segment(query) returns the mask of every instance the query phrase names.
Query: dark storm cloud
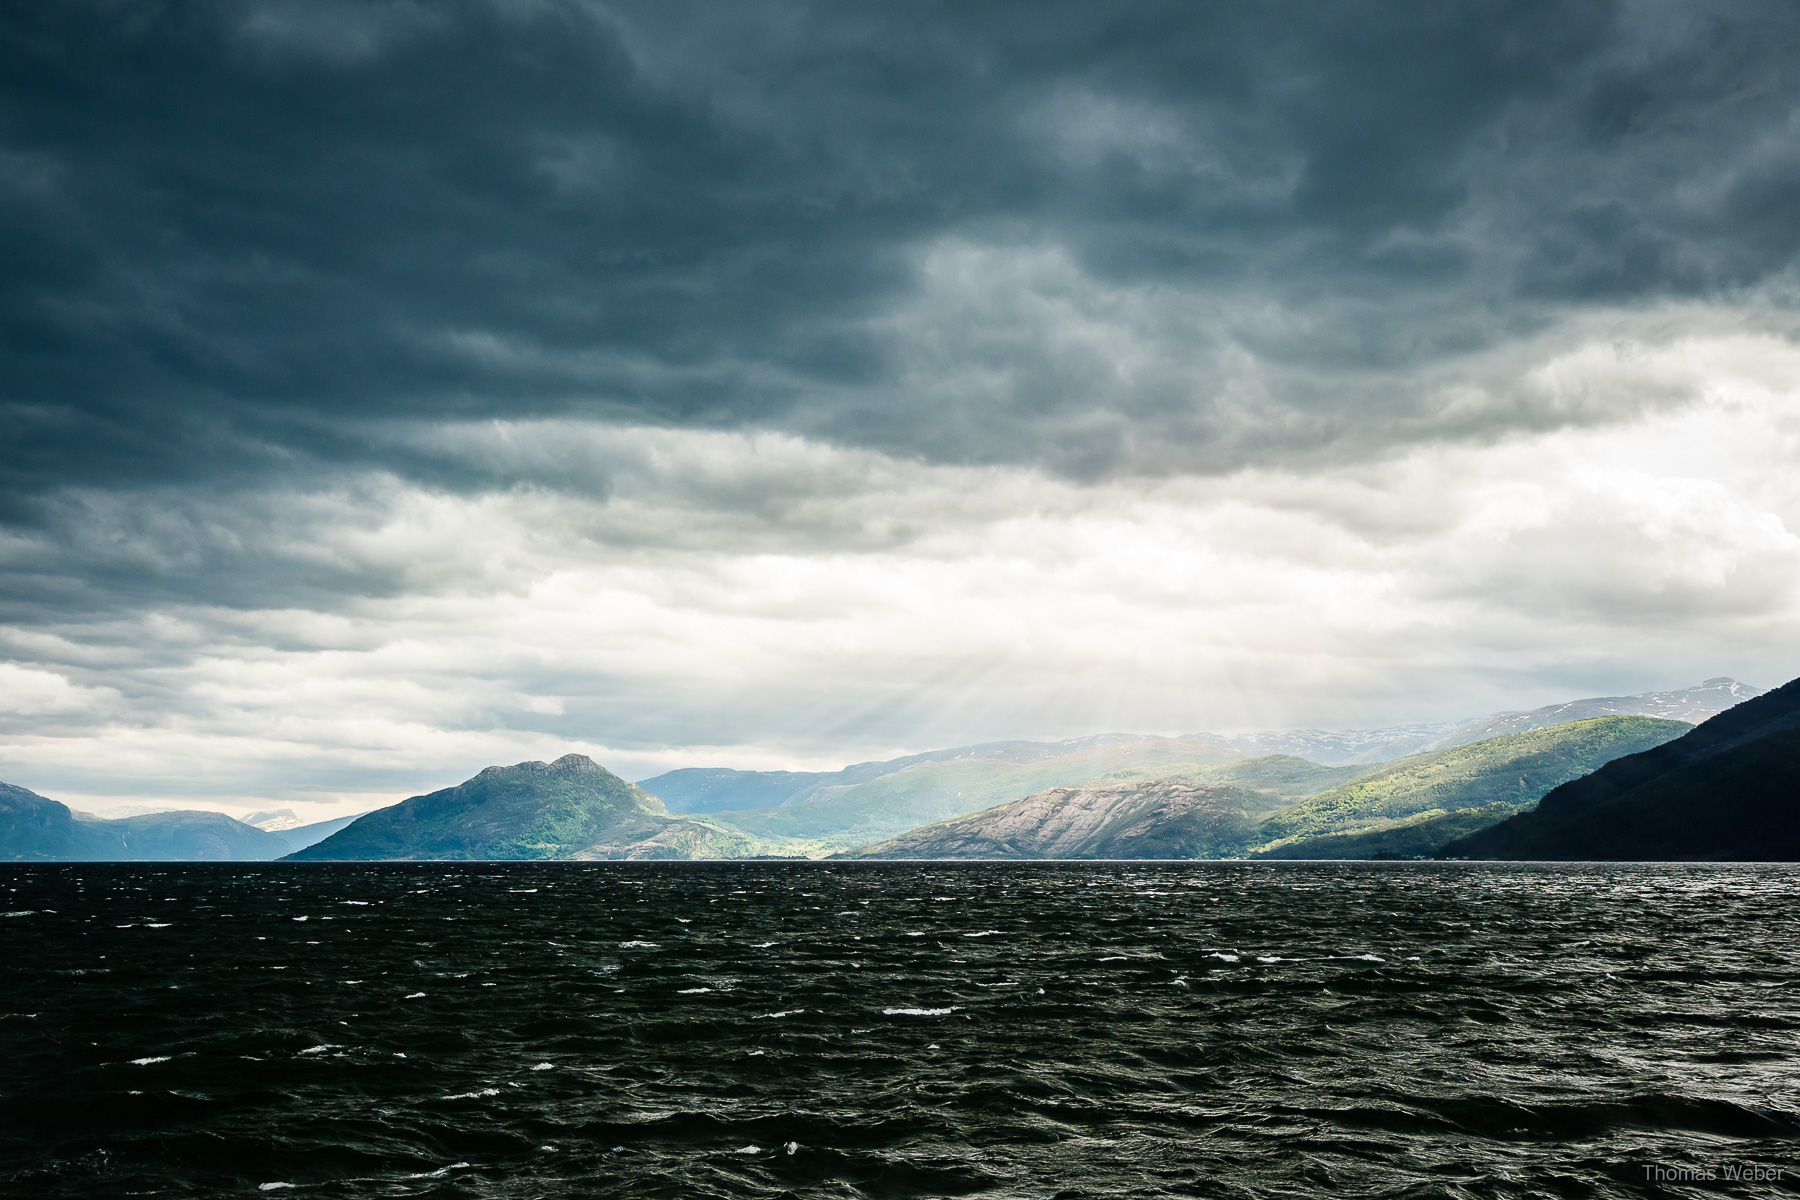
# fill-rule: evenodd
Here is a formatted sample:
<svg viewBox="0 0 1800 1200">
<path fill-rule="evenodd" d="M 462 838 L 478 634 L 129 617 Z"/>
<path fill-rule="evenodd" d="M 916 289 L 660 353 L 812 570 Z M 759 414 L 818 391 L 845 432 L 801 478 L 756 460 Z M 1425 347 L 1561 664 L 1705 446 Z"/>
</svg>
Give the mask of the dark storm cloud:
<svg viewBox="0 0 1800 1200">
<path fill-rule="evenodd" d="M 935 460 L 1030 462 L 1082 474 L 1118 468 L 1208 466 L 1432 432 L 1431 371 L 1589 308 L 1685 300 L 1780 303 L 1800 240 L 1800 155 L 1791 138 L 1800 11 L 1783 4 L 731 5 L 496 3 L 10 5 L 0 24 L 0 390 L 10 446 L 0 462 L 8 518 L 27 520 L 50 488 L 204 481 L 227 488 L 295 470 L 373 463 L 458 487 L 496 482 L 468 463 L 418 454 L 371 432 L 386 423 L 568 414 L 675 426 L 783 429 Z"/>
</svg>

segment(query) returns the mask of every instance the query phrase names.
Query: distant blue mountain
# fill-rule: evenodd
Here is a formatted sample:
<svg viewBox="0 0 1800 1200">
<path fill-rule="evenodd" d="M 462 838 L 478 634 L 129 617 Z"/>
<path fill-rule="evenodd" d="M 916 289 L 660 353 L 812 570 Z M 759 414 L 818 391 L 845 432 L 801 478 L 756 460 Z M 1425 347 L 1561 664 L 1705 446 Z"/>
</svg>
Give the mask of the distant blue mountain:
<svg viewBox="0 0 1800 1200">
<path fill-rule="evenodd" d="M 245 861 L 274 859 L 290 852 L 293 846 L 281 835 L 261 830 L 217 812 L 179 811 L 153 813 L 108 821 L 76 814 L 63 804 L 14 785 L 0 784 L 0 861 Z"/>
</svg>

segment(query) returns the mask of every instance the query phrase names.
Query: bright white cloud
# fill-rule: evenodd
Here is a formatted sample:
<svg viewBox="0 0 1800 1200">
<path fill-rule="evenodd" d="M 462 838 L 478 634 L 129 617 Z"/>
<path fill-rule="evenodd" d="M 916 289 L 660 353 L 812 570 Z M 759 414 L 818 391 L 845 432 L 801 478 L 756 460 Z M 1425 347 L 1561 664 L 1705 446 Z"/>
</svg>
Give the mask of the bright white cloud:
<svg viewBox="0 0 1800 1200">
<path fill-rule="evenodd" d="M 1648 403 L 1606 400 L 1632 418 L 1474 442 L 1428 442 L 1356 465 L 1076 483 L 1016 468 L 938 468 L 787 436 L 673 431 L 554 422 L 391 428 L 383 435 L 510 483 L 458 493 L 370 473 L 312 493 L 236 497 L 66 495 L 69 524 L 6 552 L 37 571 L 128 579 L 94 610 L 6 632 L 0 674 L 0 777 L 53 795 L 189 801 L 236 809 L 301 802 L 322 816 L 457 781 L 486 764 L 585 750 L 634 778 L 678 765 L 817 766 L 984 738 L 1313 724 L 1339 727 L 1464 716 L 1595 692 L 1679 685 L 1724 672 L 1767 686 L 1800 670 L 1800 351 L 1774 338 L 1741 336 L 1627 347 L 1581 346 L 1534 368 L 1525 385 L 1578 396 L 1656 394 Z"/>
</svg>

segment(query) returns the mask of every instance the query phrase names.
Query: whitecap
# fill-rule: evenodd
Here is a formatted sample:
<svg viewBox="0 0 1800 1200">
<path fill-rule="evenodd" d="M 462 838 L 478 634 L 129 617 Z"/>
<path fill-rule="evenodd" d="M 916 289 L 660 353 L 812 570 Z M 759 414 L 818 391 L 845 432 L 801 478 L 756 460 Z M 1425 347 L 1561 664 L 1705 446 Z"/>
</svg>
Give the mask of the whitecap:
<svg viewBox="0 0 1800 1200">
<path fill-rule="evenodd" d="M 762 1151 L 760 1147 L 753 1144 L 738 1149 L 735 1153 L 742 1155 L 752 1155 L 761 1153 Z"/>
<path fill-rule="evenodd" d="M 447 1095 L 442 1099 L 449 1100 L 471 1099 L 499 1095 L 499 1089 L 492 1087 L 466 1093 Z"/>
<path fill-rule="evenodd" d="M 784 1148 L 787 1154 L 791 1156 L 795 1154 L 799 1148 L 799 1144 L 795 1141 L 790 1141 L 785 1144 Z"/>
<path fill-rule="evenodd" d="M 1110 956 L 1101 958 L 1096 961 L 1100 962 L 1128 961 L 1128 956 Z"/>
<path fill-rule="evenodd" d="M 422 991 L 406 995 L 403 999 L 424 998 L 427 994 Z"/>
<path fill-rule="evenodd" d="M 958 1006 L 930 1009 L 924 1008 L 883 1008 L 884 1015 L 930 1016 L 946 1015 L 957 1010 Z"/>
<path fill-rule="evenodd" d="M 764 942 L 756 945 L 754 948 L 770 948 L 775 946 L 779 943 L 773 942 Z"/>
<path fill-rule="evenodd" d="M 38 910 L 23 910 L 19 911 L 13 911 L 0 913 L 0 917 L 10 918 L 22 917 L 32 915 Z"/>
<path fill-rule="evenodd" d="M 765 1051 L 759 1049 L 749 1052 L 748 1056 L 765 1056 Z"/>
<path fill-rule="evenodd" d="M 1277 963 L 1284 960 L 1277 956 L 1257 956 L 1256 961 L 1267 964 L 1272 963 Z"/>
<path fill-rule="evenodd" d="M 620 948 L 659 948 L 657 943 L 639 940 L 632 940 L 619 943 Z"/>
<path fill-rule="evenodd" d="M 533 894 L 537 893 L 539 889 L 535 888 L 527 889 L 509 889 L 509 894 Z"/>
<path fill-rule="evenodd" d="M 540 1062 L 532 1067 L 531 1070 L 536 1071 L 554 1070 L 554 1064 L 547 1062 Z"/>
<path fill-rule="evenodd" d="M 296 1188 L 296 1184 L 288 1182 L 275 1181 L 277 1182 L 266 1182 L 258 1185 L 260 1191 L 270 1191 Z"/>
<path fill-rule="evenodd" d="M 157 929 L 170 927 L 171 923 L 147 923 L 146 927 L 154 929 Z"/>
<path fill-rule="evenodd" d="M 994 930 L 985 930 L 972 933 L 966 933 L 962 935 L 966 938 L 977 938 L 1000 934 L 1002 934 L 1002 931 Z"/>
<path fill-rule="evenodd" d="M 321 1053 L 335 1049 L 339 1049 L 342 1047 L 332 1044 L 321 1044 L 296 1052 L 300 1055 L 309 1055 Z"/>
<path fill-rule="evenodd" d="M 698 987 L 687 989 L 679 989 L 676 994 L 696 994 L 709 993 L 714 990 L 709 987 Z"/>
<path fill-rule="evenodd" d="M 143 1057 L 132 1060 L 133 1065 L 149 1065 L 162 1062 L 171 1061 L 170 1056 L 154 1056 L 150 1057 Z"/>
<path fill-rule="evenodd" d="M 797 1015 L 807 1011 L 803 1009 L 797 1009 L 795 1010 L 786 1010 L 755 1016 L 751 1019 L 776 1019 L 785 1017 L 791 1015 Z"/>
<path fill-rule="evenodd" d="M 1240 961 L 1240 956 L 1236 954 L 1229 954 L 1218 952 L 1214 952 L 1207 957 L 1218 959 L 1228 963 L 1236 963 Z"/>
<path fill-rule="evenodd" d="M 309 920 L 309 916 L 299 916 L 291 919 L 294 921 L 299 922 L 303 922 Z"/>
<path fill-rule="evenodd" d="M 338 902 L 339 904 L 357 906 L 369 906 L 371 902 L 359 900 L 346 900 Z"/>
<path fill-rule="evenodd" d="M 442 1178 L 448 1175 L 451 1171 L 469 1168 L 470 1164 L 466 1162 L 457 1162 L 430 1172 L 420 1173 L 405 1176 L 406 1179 Z"/>
</svg>

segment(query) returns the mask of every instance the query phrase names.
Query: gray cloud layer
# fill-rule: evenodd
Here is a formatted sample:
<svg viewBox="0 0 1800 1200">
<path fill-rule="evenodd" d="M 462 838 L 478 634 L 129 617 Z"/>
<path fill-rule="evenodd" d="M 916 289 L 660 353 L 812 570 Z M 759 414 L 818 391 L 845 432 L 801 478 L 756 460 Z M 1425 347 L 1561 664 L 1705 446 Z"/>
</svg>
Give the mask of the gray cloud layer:
<svg viewBox="0 0 1800 1200">
<path fill-rule="evenodd" d="M 0 9 L 0 765 L 34 788 L 332 801 L 439 786 L 486 764 L 583 748 L 645 772 L 702 761 L 793 767 L 990 737 L 1425 719 L 1739 674 L 1761 685 L 1800 660 L 1800 139 L 1800 9 L 1781 3 L 742 4 L 706 6 L 542 0 L 68 3 Z"/>
<path fill-rule="evenodd" d="M 1025 462 L 1076 473 L 1225 467 L 1292 454 L 1611 415 L 1542 411 L 1490 358 L 1514 338 L 1548 335 L 1580 313 L 1705 298 L 1788 312 L 1800 226 L 1800 150 L 1792 137 L 1800 13 L 1783 3 L 866 6 L 493 3 L 14 5 L 0 20 L 0 373 L 14 445 L 0 476 L 14 520 L 61 483 L 253 478 L 307 464 L 371 461 L 465 487 L 467 465 L 403 456 L 365 436 L 366 420 L 572 414 L 679 425 L 782 429 L 939 461 Z"/>
</svg>

